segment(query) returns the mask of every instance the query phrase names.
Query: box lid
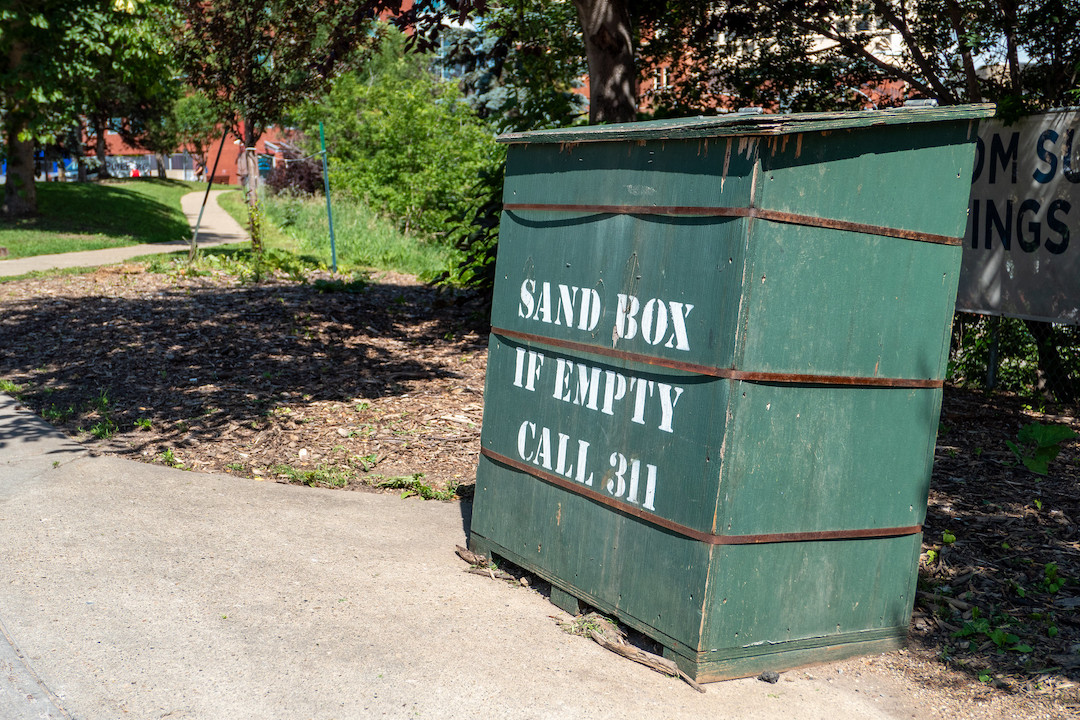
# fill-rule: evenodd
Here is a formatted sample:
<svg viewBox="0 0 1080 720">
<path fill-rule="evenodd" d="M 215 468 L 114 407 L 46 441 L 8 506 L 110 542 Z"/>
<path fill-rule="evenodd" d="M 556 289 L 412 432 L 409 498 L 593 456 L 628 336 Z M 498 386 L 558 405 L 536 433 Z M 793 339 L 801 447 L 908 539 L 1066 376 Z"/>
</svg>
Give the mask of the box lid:
<svg viewBox="0 0 1080 720">
<path fill-rule="evenodd" d="M 740 113 L 593 126 L 582 126 L 505 134 L 498 137 L 498 142 L 519 144 L 542 143 L 570 143 L 630 140 L 656 140 L 740 136 L 767 136 L 882 126 L 934 122 L 972 120 L 991 117 L 997 107 L 991 103 L 939 107 L 911 107 L 864 111 L 779 114 L 754 114 Z"/>
</svg>

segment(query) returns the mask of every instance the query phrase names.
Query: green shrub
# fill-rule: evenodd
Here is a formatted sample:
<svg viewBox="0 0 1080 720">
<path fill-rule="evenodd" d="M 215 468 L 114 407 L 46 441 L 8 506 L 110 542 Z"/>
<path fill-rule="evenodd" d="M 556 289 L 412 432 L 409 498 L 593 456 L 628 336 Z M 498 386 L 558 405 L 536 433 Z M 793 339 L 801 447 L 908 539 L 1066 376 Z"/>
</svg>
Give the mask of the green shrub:
<svg viewBox="0 0 1080 720">
<path fill-rule="evenodd" d="M 404 37 L 395 31 L 388 31 L 382 50 L 359 71 L 339 77 L 325 100 L 303 107 L 297 112 L 301 127 L 309 138 L 318 138 L 318 121 L 325 122 L 332 192 L 342 192 L 393 219 L 404 233 L 439 237 L 446 232 L 448 219 L 465 213 L 469 202 L 468 192 L 482 167 L 488 167 L 499 153 L 494 136 L 463 99 L 456 83 L 444 80 L 429 70 L 433 57 L 404 53 Z"/>
<path fill-rule="evenodd" d="M 1030 325 L 1022 319 L 957 313 L 954 320 L 948 375 L 950 381 L 962 387 L 981 389 L 987 388 L 988 369 L 994 359 L 995 373 L 994 388 L 1034 399 L 1055 399 L 1060 402 L 1071 402 L 1075 399 L 1080 373 L 1080 327 L 1039 323 Z M 1032 333 L 1032 327 L 1045 336 L 1042 345 Z"/>
</svg>

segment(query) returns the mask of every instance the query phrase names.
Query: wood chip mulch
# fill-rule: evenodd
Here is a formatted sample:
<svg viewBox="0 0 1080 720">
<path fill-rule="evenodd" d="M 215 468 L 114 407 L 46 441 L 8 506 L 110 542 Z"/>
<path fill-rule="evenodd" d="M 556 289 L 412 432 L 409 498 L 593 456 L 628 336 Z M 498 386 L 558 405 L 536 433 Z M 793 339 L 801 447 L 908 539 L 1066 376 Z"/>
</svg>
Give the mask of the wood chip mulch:
<svg viewBox="0 0 1080 720">
<path fill-rule="evenodd" d="M 86 274 L 0 283 L 0 377 L 22 386 L 20 400 L 50 421 L 101 451 L 197 470 L 339 487 L 365 488 L 414 482 L 445 493 L 472 482 L 479 448 L 487 331 L 479 312 L 461 297 L 431 289 L 403 275 L 374 275 L 360 292 L 319 292 L 314 285 L 273 278 L 258 284 L 244 284 L 222 272 L 193 276 L 145 272 L 142 265 L 128 264 Z"/>
</svg>

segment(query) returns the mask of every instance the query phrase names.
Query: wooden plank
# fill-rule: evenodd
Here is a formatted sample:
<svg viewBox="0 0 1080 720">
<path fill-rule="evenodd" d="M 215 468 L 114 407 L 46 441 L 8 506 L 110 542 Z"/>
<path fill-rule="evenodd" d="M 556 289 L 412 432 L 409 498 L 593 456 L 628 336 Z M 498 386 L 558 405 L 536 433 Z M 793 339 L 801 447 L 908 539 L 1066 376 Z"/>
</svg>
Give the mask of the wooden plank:
<svg viewBox="0 0 1080 720">
<path fill-rule="evenodd" d="M 871 631 L 849 634 L 845 636 L 826 639 L 815 643 L 782 643 L 756 653 L 735 657 L 725 656 L 720 653 L 703 653 L 693 659 L 665 648 L 665 656 L 672 660 L 688 675 L 700 683 L 707 683 L 756 676 L 766 671 L 782 672 L 841 660 L 860 655 L 882 653 L 907 647 L 907 627 L 897 627 L 883 632 Z"/>
<path fill-rule="evenodd" d="M 579 615 L 582 611 L 582 604 L 578 598 L 562 589 L 556 585 L 552 585 L 549 599 L 552 604 L 573 616 Z"/>
</svg>

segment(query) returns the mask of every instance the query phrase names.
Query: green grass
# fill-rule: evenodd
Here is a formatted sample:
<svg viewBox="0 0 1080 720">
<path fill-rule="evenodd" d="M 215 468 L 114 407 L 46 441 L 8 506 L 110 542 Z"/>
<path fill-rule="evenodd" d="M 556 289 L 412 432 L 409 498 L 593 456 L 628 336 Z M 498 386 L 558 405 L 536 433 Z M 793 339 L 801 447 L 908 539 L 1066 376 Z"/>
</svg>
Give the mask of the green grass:
<svg viewBox="0 0 1080 720">
<path fill-rule="evenodd" d="M 418 496 L 425 500 L 435 500 L 448 501 L 454 499 L 458 490 L 458 486 L 453 486 L 441 491 L 434 488 L 423 482 L 423 473 L 417 473 L 411 476 L 385 478 L 375 483 L 375 487 L 387 489 L 399 489 L 403 490 L 401 497 L 405 498 L 414 495 Z"/>
<path fill-rule="evenodd" d="M 249 224 L 248 208 L 242 191 L 238 189 L 218 196 L 218 204 L 247 231 Z M 277 249 L 297 253 L 300 249 L 295 239 L 284 233 L 272 223 L 263 222 L 263 244 L 265 250 L 273 250 Z"/>
<path fill-rule="evenodd" d="M 18 399 L 19 396 L 25 388 L 24 387 L 9 380 L 0 378 L 0 392 L 7 394 Z"/>
<path fill-rule="evenodd" d="M 447 247 L 399 232 L 392 223 L 381 218 L 365 206 L 335 197 L 332 205 L 338 266 L 341 271 L 368 269 L 399 271 L 424 278 L 432 276 L 447 268 L 457 254 Z M 268 241 L 283 242 L 290 240 L 298 253 L 317 258 L 324 265 L 330 266 L 331 254 L 325 199 L 319 198 L 306 200 L 294 198 L 269 196 L 263 202 Z"/>
<path fill-rule="evenodd" d="M 137 244 L 181 240 L 187 238 L 190 231 L 187 221 L 180 209 L 180 197 L 199 187 L 198 183 L 143 178 L 137 180 L 103 183 L 37 183 L 39 216 L 16 221 L 0 221 L 0 247 L 7 247 L 9 258 L 127 246 Z"/>
<path fill-rule="evenodd" d="M 353 475 L 344 469 L 326 467 L 321 465 L 312 470 L 301 470 L 285 464 L 278 464 L 269 469 L 274 473 L 294 483 L 305 484 L 312 487 L 319 486 L 334 488 L 345 487 Z"/>
</svg>

